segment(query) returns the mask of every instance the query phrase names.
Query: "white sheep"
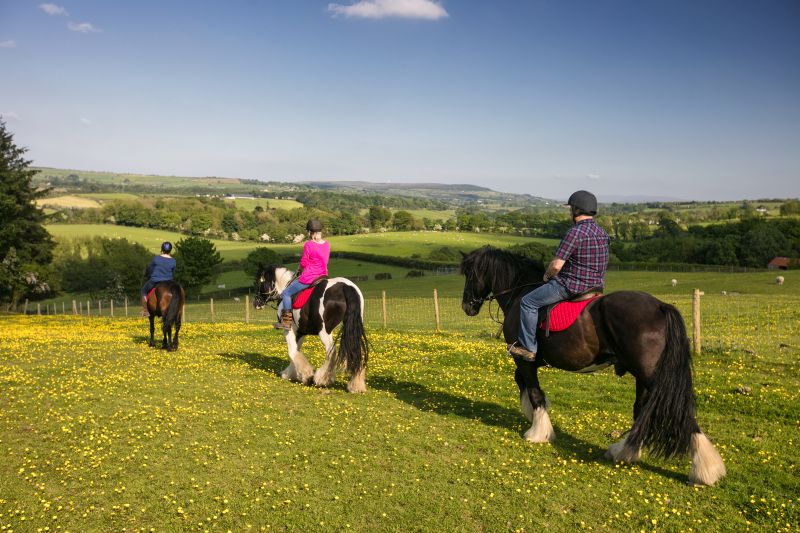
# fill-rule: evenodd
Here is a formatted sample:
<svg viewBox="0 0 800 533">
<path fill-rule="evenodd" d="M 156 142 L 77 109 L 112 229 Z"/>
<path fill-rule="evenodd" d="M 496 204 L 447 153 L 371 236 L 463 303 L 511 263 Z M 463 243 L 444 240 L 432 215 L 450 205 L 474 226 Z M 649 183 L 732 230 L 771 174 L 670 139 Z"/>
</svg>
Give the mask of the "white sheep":
<svg viewBox="0 0 800 533">
<path fill-rule="evenodd" d="M 678 280 L 673 278 L 671 281 L 671 283 L 672 287 L 676 287 L 678 282 L 676 281 Z"/>
<path fill-rule="evenodd" d="M 778 285 L 783 285 L 785 280 L 783 276 L 777 276 L 775 279 L 775 283 Z"/>
</svg>

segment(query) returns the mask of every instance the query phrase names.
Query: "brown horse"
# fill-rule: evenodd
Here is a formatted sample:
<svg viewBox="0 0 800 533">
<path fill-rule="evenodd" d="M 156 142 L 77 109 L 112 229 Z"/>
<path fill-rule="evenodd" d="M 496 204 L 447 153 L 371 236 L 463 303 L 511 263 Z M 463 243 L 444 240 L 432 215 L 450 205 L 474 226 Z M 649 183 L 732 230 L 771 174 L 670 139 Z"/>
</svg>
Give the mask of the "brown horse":
<svg viewBox="0 0 800 533">
<path fill-rule="evenodd" d="M 539 330 L 537 359 L 533 362 L 515 358 L 516 367 L 515 380 L 518 384 L 522 411 L 533 425 L 524 435 L 529 442 L 551 442 L 556 438 L 547 410 L 547 402 L 538 380 L 537 369 L 544 365 L 576 372 L 590 372 L 613 365 L 619 377 L 629 372 L 636 379 L 636 397 L 633 409 L 633 426 L 623 440 L 610 446 L 607 453 L 609 459 L 621 462 L 634 462 L 640 459 L 642 448 L 647 447 L 657 455 L 668 457 L 692 453 L 692 468 L 689 478 L 695 484 L 711 485 L 727 473 L 718 453 L 696 422 L 689 342 L 682 317 L 676 308 L 642 292 L 618 291 L 591 302 L 568 329 L 544 335 Z M 461 307 L 468 316 L 476 316 L 485 300 L 496 299 L 505 316 L 503 330 L 506 342 L 517 341 L 520 319 L 520 298 L 542 283 L 544 268 L 542 263 L 512 253 L 487 246 L 465 254 L 459 269 L 466 276 Z"/>
<path fill-rule="evenodd" d="M 182 286 L 174 281 L 166 281 L 157 283 L 149 295 L 147 301 L 147 308 L 149 313 L 150 329 L 150 347 L 155 346 L 154 336 L 155 328 L 155 316 L 162 316 L 162 327 L 163 335 L 162 348 L 172 351 L 178 350 L 179 341 L 178 339 L 181 326 L 185 296 Z M 171 332 L 174 325 L 174 338 Z"/>
</svg>

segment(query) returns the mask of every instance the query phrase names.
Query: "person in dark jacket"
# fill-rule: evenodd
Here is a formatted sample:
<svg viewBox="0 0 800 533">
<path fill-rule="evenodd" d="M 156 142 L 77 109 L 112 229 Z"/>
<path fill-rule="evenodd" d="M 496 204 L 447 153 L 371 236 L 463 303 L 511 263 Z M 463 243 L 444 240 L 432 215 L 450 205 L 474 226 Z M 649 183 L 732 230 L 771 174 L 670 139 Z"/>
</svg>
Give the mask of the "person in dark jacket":
<svg viewBox="0 0 800 533">
<path fill-rule="evenodd" d="M 176 266 L 176 260 L 171 257 L 172 245 L 170 242 L 164 242 L 161 247 L 161 254 L 153 257 L 145 272 L 146 282 L 140 291 L 142 299 L 143 311 L 143 316 L 149 316 L 149 312 L 147 308 L 147 296 L 150 290 L 158 283 L 164 281 L 169 281 L 173 279 Z"/>
</svg>

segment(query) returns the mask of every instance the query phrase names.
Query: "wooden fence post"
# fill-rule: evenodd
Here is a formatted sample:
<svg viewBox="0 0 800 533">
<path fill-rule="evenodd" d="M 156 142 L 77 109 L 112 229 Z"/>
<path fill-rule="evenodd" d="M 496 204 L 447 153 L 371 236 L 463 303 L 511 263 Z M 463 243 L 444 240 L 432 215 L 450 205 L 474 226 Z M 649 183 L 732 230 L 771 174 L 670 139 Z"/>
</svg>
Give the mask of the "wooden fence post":
<svg viewBox="0 0 800 533">
<path fill-rule="evenodd" d="M 62 301 L 62 314 L 66 314 L 65 307 L 65 303 L 66 302 Z"/>
<path fill-rule="evenodd" d="M 82 315 L 83 315 L 83 308 L 82 301 L 80 301 L 78 302 L 79 310 L 79 314 Z"/>
<path fill-rule="evenodd" d="M 27 315 L 28 307 L 29 300 L 26 298 L 24 306 L 24 314 Z"/>
<path fill-rule="evenodd" d="M 101 305 L 102 300 L 98 300 L 98 316 L 102 316 L 102 303 Z"/>
<path fill-rule="evenodd" d="M 440 330 L 440 316 L 438 298 L 438 292 L 436 288 L 433 289 L 434 308 L 435 312 L 436 330 L 438 333 Z"/>
<path fill-rule="evenodd" d="M 214 298 L 210 298 L 210 305 L 211 321 L 212 323 L 215 322 L 214 302 Z"/>
<path fill-rule="evenodd" d="M 40 305 L 41 304 L 37 303 L 37 315 L 41 315 Z"/>
<path fill-rule="evenodd" d="M 112 298 L 110 301 L 110 316 L 113 317 L 114 315 L 114 303 Z"/>
<path fill-rule="evenodd" d="M 701 325 L 701 318 L 700 297 L 705 294 L 699 289 L 694 289 L 693 293 L 692 304 L 693 332 L 693 351 L 695 355 L 701 355 L 702 348 Z"/>
<path fill-rule="evenodd" d="M 182 306 L 181 313 L 181 321 L 184 325 L 186 323 L 185 304 Z"/>
<path fill-rule="evenodd" d="M 90 300 L 87 300 L 86 305 L 87 312 L 87 316 L 91 316 L 91 313 Z"/>
<path fill-rule="evenodd" d="M 126 297 L 124 301 L 125 313 L 126 318 L 128 315 L 128 298 Z"/>
<path fill-rule="evenodd" d="M 386 296 L 386 292 L 384 289 L 382 292 L 382 310 L 383 326 L 385 330 L 387 327 L 387 315 Z"/>
<path fill-rule="evenodd" d="M 249 315 L 250 317 L 249 310 L 250 312 L 249 305 L 249 295 L 245 295 L 245 322 L 249 324 Z"/>
<path fill-rule="evenodd" d="M 77 315 L 78 314 L 77 305 L 76 307 L 76 302 L 73 298 L 72 303 L 72 309 L 73 315 Z"/>
</svg>

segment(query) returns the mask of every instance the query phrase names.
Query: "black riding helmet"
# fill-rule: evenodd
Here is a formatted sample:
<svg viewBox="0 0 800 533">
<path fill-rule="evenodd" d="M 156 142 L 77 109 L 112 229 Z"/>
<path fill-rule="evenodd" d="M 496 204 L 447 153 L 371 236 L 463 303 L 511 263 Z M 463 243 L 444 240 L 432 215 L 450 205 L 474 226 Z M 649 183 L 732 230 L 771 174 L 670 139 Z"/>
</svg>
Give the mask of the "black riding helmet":
<svg viewBox="0 0 800 533">
<path fill-rule="evenodd" d="M 586 215 L 594 216 L 597 212 L 597 200 L 594 194 L 584 190 L 579 190 L 571 195 L 568 200 L 567 205 L 579 210 Z"/>
<path fill-rule="evenodd" d="M 161 253 L 167 254 L 171 253 L 173 247 L 171 243 L 167 241 L 161 244 Z"/>
<path fill-rule="evenodd" d="M 309 219 L 306 226 L 307 231 L 314 232 L 319 232 L 323 230 L 323 226 L 321 222 L 319 220 L 315 219 Z"/>
</svg>

